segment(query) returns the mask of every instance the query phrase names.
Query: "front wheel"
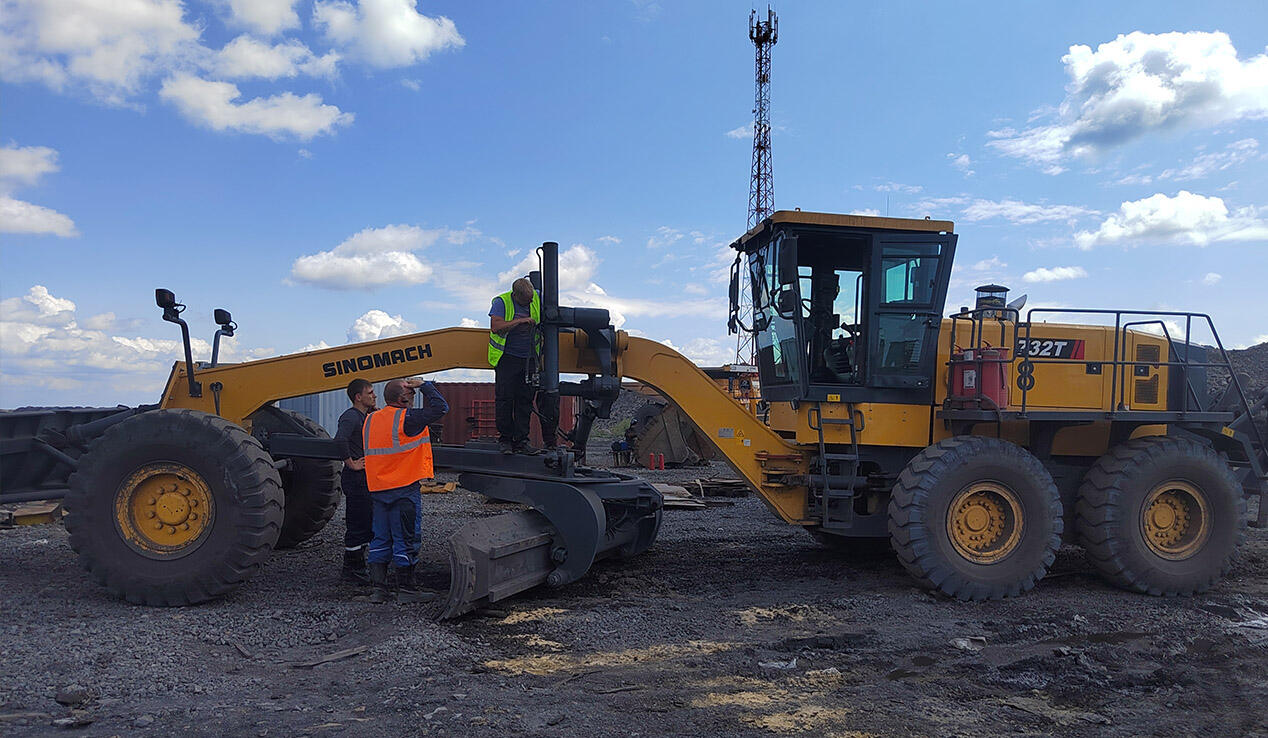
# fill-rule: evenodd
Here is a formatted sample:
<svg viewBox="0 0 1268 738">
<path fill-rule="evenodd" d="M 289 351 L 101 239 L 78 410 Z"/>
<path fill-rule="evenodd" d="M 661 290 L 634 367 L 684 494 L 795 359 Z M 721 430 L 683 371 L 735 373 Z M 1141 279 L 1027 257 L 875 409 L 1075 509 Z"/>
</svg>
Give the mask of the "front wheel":
<svg viewBox="0 0 1268 738">
<path fill-rule="evenodd" d="M 1212 448 L 1186 439 L 1171 437 L 1150 437 L 1129 441 L 1111 450 L 1089 470 L 1080 489 L 1076 508 L 1078 537 L 1102 576 L 1116 586 L 1153 595 L 1190 595 L 1207 589 L 1229 570 L 1245 526 L 1245 501 L 1231 469 Z"/>
<path fill-rule="evenodd" d="M 110 428 L 88 448 L 71 478 L 65 501 L 70 542 L 82 565 L 112 593 L 136 604 L 176 606 L 199 603 L 222 595 L 242 584 L 260 568 L 277 539 L 281 525 L 283 497 L 277 470 L 259 442 L 238 426 L 210 414 L 189 410 L 156 410 L 136 415 Z"/>
<path fill-rule="evenodd" d="M 957 436 L 927 447 L 908 464 L 895 483 L 889 506 L 890 541 L 903 566 L 925 586 L 964 600 L 996 599 L 1028 591 L 1045 575 L 1060 545 L 1063 528 L 1061 500 L 1051 477 L 1040 461 L 1020 446 L 998 439 L 974 436 Z"/>
</svg>

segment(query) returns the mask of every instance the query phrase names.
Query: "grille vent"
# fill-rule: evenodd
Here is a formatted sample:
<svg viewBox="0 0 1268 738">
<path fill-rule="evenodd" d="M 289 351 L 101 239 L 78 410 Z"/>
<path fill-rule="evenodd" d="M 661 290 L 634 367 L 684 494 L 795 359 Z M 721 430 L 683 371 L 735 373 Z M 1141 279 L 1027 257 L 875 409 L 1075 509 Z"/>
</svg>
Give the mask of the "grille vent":
<svg viewBox="0 0 1268 738">
<path fill-rule="evenodd" d="M 1157 404 L 1159 399 L 1160 375 L 1157 374 L 1146 380 L 1137 379 L 1135 383 L 1135 393 L 1134 404 Z"/>
<path fill-rule="evenodd" d="M 1141 362 L 1160 363 L 1160 346 L 1155 344 L 1141 344 L 1136 347 L 1136 361 Z"/>
</svg>

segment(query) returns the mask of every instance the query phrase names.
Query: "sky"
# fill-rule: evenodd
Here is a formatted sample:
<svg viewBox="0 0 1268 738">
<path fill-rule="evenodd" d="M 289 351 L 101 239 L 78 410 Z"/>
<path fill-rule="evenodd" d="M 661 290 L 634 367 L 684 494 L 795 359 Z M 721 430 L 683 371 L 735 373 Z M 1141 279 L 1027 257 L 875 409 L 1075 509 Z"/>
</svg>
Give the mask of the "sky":
<svg viewBox="0 0 1268 738">
<path fill-rule="evenodd" d="M 534 249 L 547 239 L 561 243 L 563 303 L 607 307 L 619 328 L 672 345 L 703 365 L 730 362 L 736 347 L 725 326 L 728 245 L 745 231 L 752 145 L 753 47 L 747 36 L 748 3 L 635 0 L 442 2 L 426 0 L 0 0 L 0 407 L 153 403 L 179 351 L 179 329 L 161 321 L 152 290 L 164 286 L 187 305 L 197 359 L 209 360 L 213 308 L 230 309 L 240 329 L 221 349 L 222 360 L 238 361 L 457 325 L 486 325 L 489 302 L 535 264 Z M 975 285 L 997 281 L 1041 306 L 1209 312 L 1228 347 L 1268 342 L 1264 302 L 1268 253 L 1268 4 L 1247 2 L 1064 2 L 782 2 L 771 76 L 775 207 L 953 220 L 960 237 L 948 310 L 969 303 Z"/>
</svg>

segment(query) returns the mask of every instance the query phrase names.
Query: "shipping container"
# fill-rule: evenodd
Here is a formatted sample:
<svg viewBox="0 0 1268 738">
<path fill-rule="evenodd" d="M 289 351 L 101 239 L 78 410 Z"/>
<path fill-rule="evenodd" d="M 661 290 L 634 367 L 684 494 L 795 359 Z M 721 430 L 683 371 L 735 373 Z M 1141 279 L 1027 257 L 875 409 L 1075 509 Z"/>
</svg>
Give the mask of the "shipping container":
<svg viewBox="0 0 1268 738">
<path fill-rule="evenodd" d="M 470 440 L 493 440 L 497 439 L 494 384 L 471 382 L 443 382 L 436 385 L 450 406 L 450 410 L 440 421 L 444 428 L 442 436 L 444 443 L 460 444 Z M 560 431 L 571 432 L 575 426 L 577 397 L 560 397 Z M 539 420 L 535 416 L 530 423 L 530 444 L 540 449 L 543 445 Z"/>
</svg>

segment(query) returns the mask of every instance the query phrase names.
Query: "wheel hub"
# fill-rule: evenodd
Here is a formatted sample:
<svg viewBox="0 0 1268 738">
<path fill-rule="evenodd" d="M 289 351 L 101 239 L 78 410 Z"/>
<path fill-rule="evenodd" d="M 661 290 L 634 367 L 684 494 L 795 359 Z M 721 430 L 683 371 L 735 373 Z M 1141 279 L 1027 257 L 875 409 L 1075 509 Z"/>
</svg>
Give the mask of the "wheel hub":
<svg viewBox="0 0 1268 738">
<path fill-rule="evenodd" d="M 947 533 L 954 547 L 961 556 L 975 563 L 990 564 L 1005 558 L 1015 549 L 1020 540 L 1022 525 L 1021 506 L 1014 493 L 1005 486 L 992 482 L 978 482 L 964 489 L 953 499 L 947 513 Z"/>
<path fill-rule="evenodd" d="M 121 483 L 115 494 L 116 526 L 123 539 L 130 548 L 151 558 L 170 559 L 187 555 L 200 545 L 211 529 L 214 518 L 214 498 L 208 485 L 196 472 L 181 464 L 159 462 L 142 466 Z"/>
<path fill-rule="evenodd" d="M 1209 511 L 1204 493 L 1190 482 L 1174 480 L 1156 486 L 1146 497 L 1141 514 L 1141 530 L 1145 543 L 1150 550 L 1161 557 L 1173 560 L 1189 558 L 1200 550 L 1209 536 L 1210 524 Z"/>
</svg>

